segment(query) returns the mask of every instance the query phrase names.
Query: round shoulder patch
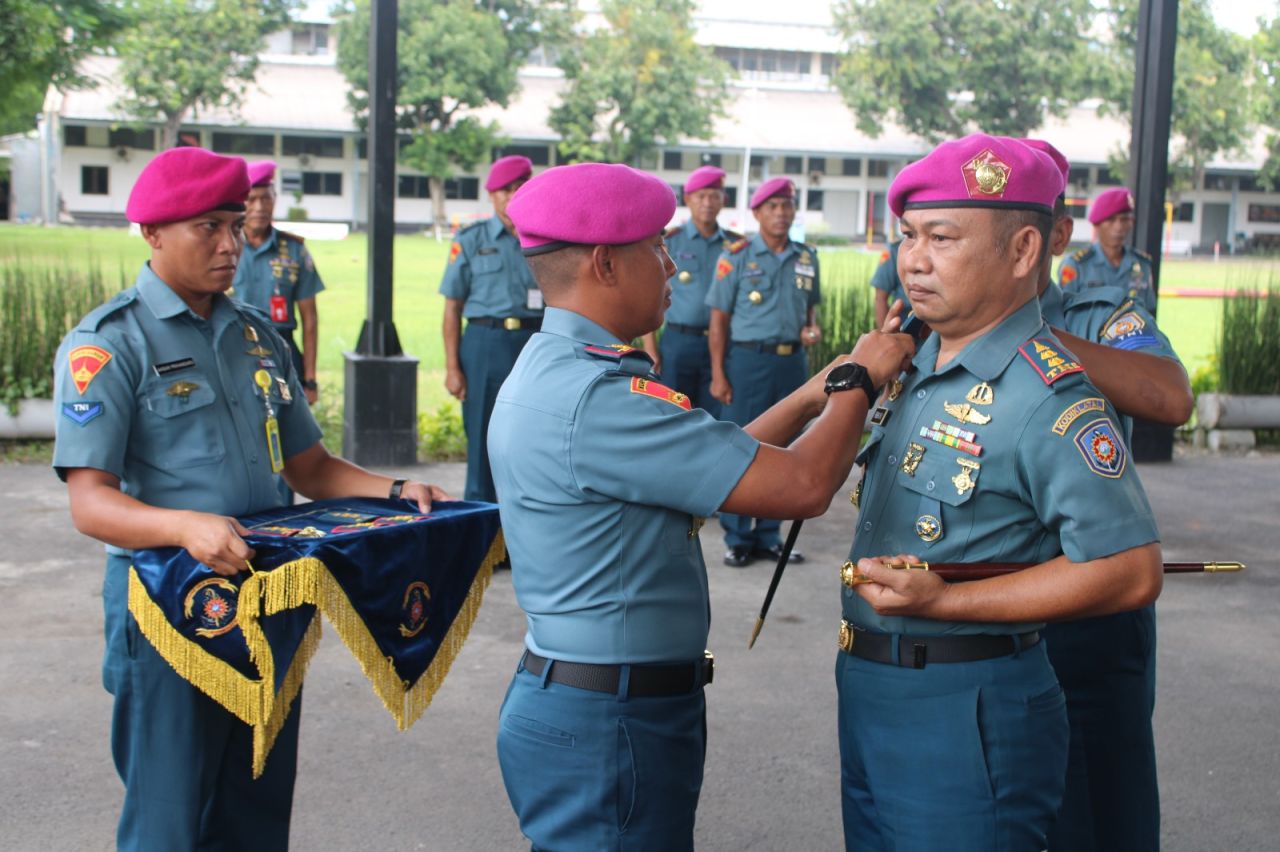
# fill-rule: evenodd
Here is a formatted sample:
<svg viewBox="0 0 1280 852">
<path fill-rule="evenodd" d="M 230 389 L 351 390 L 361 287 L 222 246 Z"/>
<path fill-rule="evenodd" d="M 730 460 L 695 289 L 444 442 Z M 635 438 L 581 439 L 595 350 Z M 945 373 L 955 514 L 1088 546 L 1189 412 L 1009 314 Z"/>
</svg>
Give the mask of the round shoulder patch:
<svg viewBox="0 0 1280 852">
<path fill-rule="evenodd" d="M 1127 454 L 1124 446 L 1116 431 L 1115 426 L 1108 417 L 1102 417 L 1089 422 L 1076 433 L 1074 441 L 1090 470 L 1096 474 L 1108 478 L 1119 478 L 1123 473 L 1126 464 Z"/>
</svg>

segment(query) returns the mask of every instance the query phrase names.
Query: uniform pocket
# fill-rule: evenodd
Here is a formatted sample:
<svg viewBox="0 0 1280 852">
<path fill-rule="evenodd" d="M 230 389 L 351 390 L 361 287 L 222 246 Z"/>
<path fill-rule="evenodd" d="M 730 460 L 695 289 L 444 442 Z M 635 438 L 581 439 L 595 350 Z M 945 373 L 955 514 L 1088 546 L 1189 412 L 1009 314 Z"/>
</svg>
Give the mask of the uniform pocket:
<svg viewBox="0 0 1280 852">
<path fill-rule="evenodd" d="M 635 811 L 638 786 L 636 762 L 631 738 L 624 719 L 619 719 L 617 729 L 617 749 L 616 753 L 617 765 L 616 782 L 617 786 L 616 795 L 617 822 L 619 833 L 625 833 Z"/>
<path fill-rule="evenodd" d="M 487 275 L 500 273 L 504 267 L 504 261 L 501 253 L 494 253 L 492 254 L 478 254 L 471 259 L 471 265 L 473 273 L 477 275 Z"/>
<path fill-rule="evenodd" d="M 531 718 L 513 714 L 509 714 L 503 717 L 502 726 L 512 734 L 541 743 L 562 748 L 574 748 L 576 737 L 571 733 Z"/>
<path fill-rule="evenodd" d="M 142 442 L 148 449 L 147 455 L 161 466 L 198 465 L 220 462 L 226 453 L 220 425 L 221 419 L 213 406 L 218 397 L 204 373 L 197 371 L 187 371 L 180 374 L 166 376 L 145 386 L 142 391 L 145 413 L 141 425 L 145 434 Z"/>
</svg>

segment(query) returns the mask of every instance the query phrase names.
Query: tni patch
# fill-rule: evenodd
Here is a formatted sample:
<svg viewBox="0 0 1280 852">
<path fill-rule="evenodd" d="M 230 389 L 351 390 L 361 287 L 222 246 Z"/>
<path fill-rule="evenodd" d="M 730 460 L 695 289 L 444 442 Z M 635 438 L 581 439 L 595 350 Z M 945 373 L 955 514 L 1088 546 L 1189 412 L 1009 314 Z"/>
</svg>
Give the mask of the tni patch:
<svg viewBox="0 0 1280 852">
<path fill-rule="evenodd" d="M 1074 441 L 1090 470 L 1099 475 L 1108 478 L 1120 478 L 1126 465 L 1127 456 L 1125 448 L 1109 418 L 1098 418 L 1077 431 Z"/>
<path fill-rule="evenodd" d="M 677 406 L 687 411 L 691 409 L 691 403 L 687 395 L 669 388 L 655 381 L 633 376 L 630 387 L 631 392 L 650 396 L 667 402 Z"/>
<path fill-rule="evenodd" d="M 62 407 L 62 414 L 80 426 L 85 425 L 105 412 L 105 407 L 102 402 L 92 401 L 76 402 L 64 403 Z"/>
</svg>

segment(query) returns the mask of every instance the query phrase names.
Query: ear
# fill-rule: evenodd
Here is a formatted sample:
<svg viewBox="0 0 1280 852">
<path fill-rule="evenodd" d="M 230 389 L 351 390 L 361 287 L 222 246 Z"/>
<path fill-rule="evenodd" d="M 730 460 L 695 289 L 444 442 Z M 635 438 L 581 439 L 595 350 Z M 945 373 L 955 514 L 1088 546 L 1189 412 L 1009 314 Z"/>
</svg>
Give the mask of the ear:
<svg viewBox="0 0 1280 852">
<path fill-rule="evenodd" d="M 153 224 L 145 224 L 140 226 L 141 234 L 148 244 L 153 250 L 162 248 L 161 231 L 161 226 Z"/>
<path fill-rule="evenodd" d="M 1013 275 L 1017 278 L 1033 277 L 1038 273 L 1044 244 L 1039 230 L 1031 226 L 1026 226 L 1018 230 L 1011 242 L 1011 248 L 1014 262 Z"/>
<path fill-rule="evenodd" d="M 1065 217 L 1055 222 L 1050 249 L 1053 255 L 1060 255 L 1065 253 L 1070 243 L 1074 230 L 1074 222 L 1071 217 Z"/>
<path fill-rule="evenodd" d="M 604 245 L 595 245 L 592 250 L 590 258 L 592 272 L 595 279 L 606 286 L 615 286 L 617 282 L 617 265 L 618 259 L 614 246 Z"/>
</svg>

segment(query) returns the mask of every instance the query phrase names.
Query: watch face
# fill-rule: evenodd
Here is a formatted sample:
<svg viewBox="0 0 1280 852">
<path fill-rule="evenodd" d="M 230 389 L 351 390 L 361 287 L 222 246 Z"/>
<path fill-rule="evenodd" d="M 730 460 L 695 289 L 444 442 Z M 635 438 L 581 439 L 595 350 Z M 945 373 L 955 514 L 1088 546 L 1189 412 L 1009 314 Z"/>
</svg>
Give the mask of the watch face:
<svg viewBox="0 0 1280 852">
<path fill-rule="evenodd" d="M 861 369 L 858 365 L 846 362 L 832 369 L 827 377 L 825 385 L 828 390 L 840 390 L 847 389 L 856 381 Z"/>
</svg>

